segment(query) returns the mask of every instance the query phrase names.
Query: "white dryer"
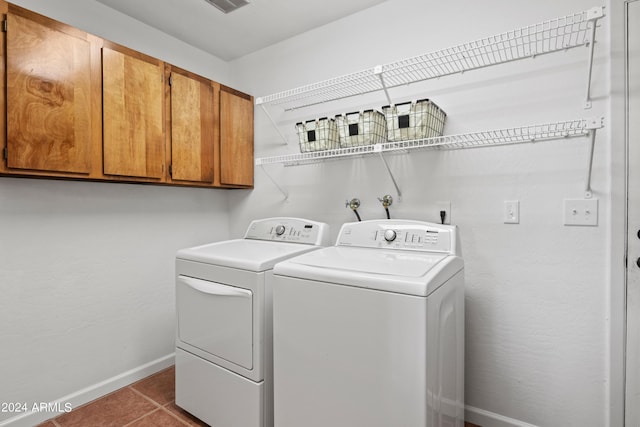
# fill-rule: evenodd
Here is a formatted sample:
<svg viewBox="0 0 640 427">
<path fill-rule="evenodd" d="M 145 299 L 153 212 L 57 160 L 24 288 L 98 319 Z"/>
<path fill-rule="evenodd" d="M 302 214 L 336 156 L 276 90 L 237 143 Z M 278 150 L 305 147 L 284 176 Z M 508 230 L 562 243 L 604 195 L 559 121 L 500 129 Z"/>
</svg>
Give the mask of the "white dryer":
<svg viewBox="0 0 640 427">
<path fill-rule="evenodd" d="M 336 245 L 283 261 L 274 268 L 273 302 L 275 423 L 276 427 L 390 427 L 462 427 L 464 423 L 464 295 L 463 264 L 456 227 L 408 220 L 376 220 L 343 224 Z"/>
<path fill-rule="evenodd" d="M 243 239 L 224 241 L 178 251 L 176 262 L 176 306 L 177 314 L 175 367 L 176 371 L 176 404 L 205 422 L 216 427 L 273 427 L 272 338 L 271 307 L 273 268 L 277 262 L 329 245 L 329 229 L 326 224 L 298 218 L 270 218 L 252 221 Z"/>
</svg>

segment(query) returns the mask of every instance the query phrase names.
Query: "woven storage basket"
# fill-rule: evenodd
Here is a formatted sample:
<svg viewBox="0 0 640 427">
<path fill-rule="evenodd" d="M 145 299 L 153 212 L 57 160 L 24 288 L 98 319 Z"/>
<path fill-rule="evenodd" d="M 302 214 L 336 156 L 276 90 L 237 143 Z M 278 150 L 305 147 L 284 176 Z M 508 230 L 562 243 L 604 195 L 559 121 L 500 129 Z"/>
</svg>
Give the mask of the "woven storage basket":
<svg viewBox="0 0 640 427">
<path fill-rule="evenodd" d="M 372 110 L 365 110 L 367 111 L 350 113 L 336 116 L 336 121 L 338 126 L 340 141 L 340 146 L 344 148 L 382 143 L 387 141 L 387 130 L 384 115 L 378 111 Z"/>
<path fill-rule="evenodd" d="M 424 99 L 413 102 L 408 102 L 392 105 L 382 107 L 386 120 L 388 139 L 391 142 L 429 138 L 443 135 L 444 126 L 446 117 L 446 113 L 442 110 L 434 103 L 428 99 Z"/>
<path fill-rule="evenodd" d="M 338 128 L 334 119 L 324 118 L 313 120 L 309 120 L 303 123 L 297 123 L 296 127 L 299 139 L 300 153 L 325 150 L 339 148 L 339 141 Z"/>
</svg>

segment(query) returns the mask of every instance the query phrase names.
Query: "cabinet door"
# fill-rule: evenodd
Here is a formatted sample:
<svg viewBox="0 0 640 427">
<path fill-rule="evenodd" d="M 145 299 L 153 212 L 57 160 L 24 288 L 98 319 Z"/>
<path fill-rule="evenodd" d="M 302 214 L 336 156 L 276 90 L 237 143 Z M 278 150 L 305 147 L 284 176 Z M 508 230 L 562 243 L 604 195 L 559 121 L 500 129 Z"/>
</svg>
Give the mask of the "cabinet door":
<svg viewBox="0 0 640 427">
<path fill-rule="evenodd" d="M 253 186 L 253 148 L 254 120 L 253 98 L 247 95 L 221 85 L 220 92 L 220 162 L 221 171 L 220 178 L 222 185 L 241 186 Z"/>
<path fill-rule="evenodd" d="M 40 16 L 10 5 L 7 17 L 6 54 L 7 80 L 7 168 L 87 174 L 91 171 L 91 143 L 92 139 L 91 96 L 91 45 L 84 33 Z"/>
<path fill-rule="evenodd" d="M 171 125 L 171 174 L 172 180 L 200 182 L 213 184 L 214 178 L 214 148 L 218 133 L 218 118 L 214 111 L 215 104 L 213 87 L 211 81 L 198 77 L 187 72 L 173 69 L 171 75 L 170 95 Z"/>
<path fill-rule="evenodd" d="M 106 44 L 103 50 L 103 130 L 104 170 L 105 175 L 152 178 L 161 179 L 164 175 L 163 93 L 164 68 L 160 61 L 126 49 Z"/>
</svg>

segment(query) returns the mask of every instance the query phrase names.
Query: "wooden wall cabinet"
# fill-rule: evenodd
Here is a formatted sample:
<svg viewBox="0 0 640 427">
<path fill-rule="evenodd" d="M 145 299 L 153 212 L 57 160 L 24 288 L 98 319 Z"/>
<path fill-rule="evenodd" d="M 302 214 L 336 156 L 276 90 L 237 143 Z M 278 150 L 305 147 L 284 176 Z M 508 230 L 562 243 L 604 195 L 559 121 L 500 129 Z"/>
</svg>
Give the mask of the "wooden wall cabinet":
<svg viewBox="0 0 640 427">
<path fill-rule="evenodd" d="M 219 96 L 211 81 L 175 67 L 167 66 L 170 75 L 169 84 L 168 109 L 170 116 L 167 135 L 170 157 L 170 178 L 173 182 L 182 183 L 192 182 L 208 185 L 214 185 L 216 162 L 215 148 L 219 137 L 219 117 L 216 105 Z"/>
<path fill-rule="evenodd" d="M 100 148 L 100 126 L 99 105 L 95 101 L 99 88 L 99 78 L 97 38 L 78 30 L 12 5 L 3 4 L 6 21 L 5 42 L 1 46 L 7 50 L 2 52 L 6 73 L 6 91 L 0 91 L 3 98 L 1 119 L 6 127 L 6 133 L 2 132 L 3 159 L 1 172 L 15 172 L 24 174 L 63 176 L 89 178 L 100 175 L 100 162 L 96 156 Z"/>
<path fill-rule="evenodd" d="M 221 171 L 220 175 L 221 185 L 238 186 L 253 186 L 253 175 L 254 167 L 253 163 L 254 131 L 254 116 L 253 97 L 247 95 L 222 85 L 220 91 L 220 145 Z"/>
<path fill-rule="evenodd" d="M 170 149 L 170 182 L 194 185 L 212 185 L 217 187 L 244 188 L 253 186 L 253 129 L 254 121 L 253 97 L 168 64 L 169 83 L 168 110 L 170 114 L 167 136 Z"/>
<path fill-rule="evenodd" d="M 164 114 L 164 65 L 158 60 L 110 43 L 105 42 L 102 51 L 103 99 L 103 136 L 104 174 L 128 177 L 150 178 L 160 180 L 164 177 L 165 168 Z"/>
<path fill-rule="evenodd" d="M 7 78 L 0 80 L 0 101 L 0 128 L 6 128 L 6 132 L 0 132 L 2 155 L 0 174 L 6 175 L 230 188 L 251 188 L 253 184 L 253 97 L 151 57 L 0 0 L 0 9 L 7 21 L 0 45 L 0 57 L 5 60 L 0 70 Z"/>
</svg>

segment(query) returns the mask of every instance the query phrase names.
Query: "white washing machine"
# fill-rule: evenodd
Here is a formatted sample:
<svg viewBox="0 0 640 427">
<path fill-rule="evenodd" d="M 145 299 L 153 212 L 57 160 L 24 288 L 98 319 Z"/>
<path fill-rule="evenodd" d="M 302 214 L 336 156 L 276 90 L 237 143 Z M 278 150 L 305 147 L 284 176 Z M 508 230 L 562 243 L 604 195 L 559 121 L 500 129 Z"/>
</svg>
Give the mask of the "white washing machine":
<svg viewBox="0 0 640 427">
<path fill-rule="evenodd" d="M 218 427 L 273 427 L 272 314 L 271 307 L 273 267 L 279 261 L 329 245 L 329 229 L 326 224 L 298 218 L 268 218 L 252 222 L 243 238 L 204 245 L 178 251 L 176 262 L 176 304 L 177 316 L 175 368 L 176 376 L 176 404 L 210 425 Z"/>
<path fill-rule="evenodd" d="M 274 267 L 273 305 L 275 422 L 276 427 L 450 427 L 462 427 L 464 423 L 464 296 L 463 261 L 456 227 L 408 220 L 376 220 L 343 224 L 336 245 L 283 261 Z"/>
</svg>

